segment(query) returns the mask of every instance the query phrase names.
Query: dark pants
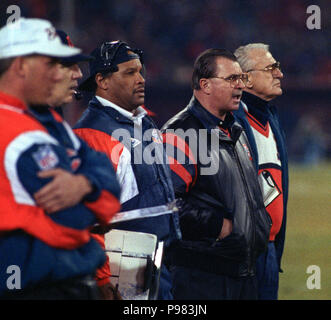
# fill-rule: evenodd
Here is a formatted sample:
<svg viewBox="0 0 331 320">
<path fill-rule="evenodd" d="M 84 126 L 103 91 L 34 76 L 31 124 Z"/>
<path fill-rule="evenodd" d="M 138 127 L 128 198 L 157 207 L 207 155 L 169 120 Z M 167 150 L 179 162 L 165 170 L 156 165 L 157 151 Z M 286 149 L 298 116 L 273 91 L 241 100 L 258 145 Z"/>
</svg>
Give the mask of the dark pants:
<svg viewBox="0 0 331 320">
<path fill-rule="evenodd" d="M 232 278 L 228 276 L 215 274 L 189 268 L 176 266 L 177 267 L 172 267 L 171 271 L 173 279 L 173 294 L 175 300 L 257 300 L 257 285 L 255 277 L 250 277 Z"/>
<path fill-rule="evenodd" d="M 8 291 L 5 295 L 0 297 L 0 299 L 9 300 L 97 300 L 100 298 L 95 280 L 92 276 L 83 276 L 75 278 L 63 280 L 53 283 L 45 283 L 37 285 L 33 287 L 18 290 L 16 289 Z"/>
<path fill-rule="evenodd" d="M 159 285 L 158 300 L 173 300 L 173 297 L 171 292 L 172 286 L 172 281 L 170 273 L 165 265 L 162 265 L 161 270 L 160 280 Z"/>
<path fill-rule="evenodd" d="M 259 300 L 278 300 L 279 275 L 279 268 L 276 255 L 276 251 L 275 246 L 273 242 L 269 242 L 267 251 L 258 257 L 256 265 L 256 272 L 258 284 L 258 296 Z"/>
</svg>

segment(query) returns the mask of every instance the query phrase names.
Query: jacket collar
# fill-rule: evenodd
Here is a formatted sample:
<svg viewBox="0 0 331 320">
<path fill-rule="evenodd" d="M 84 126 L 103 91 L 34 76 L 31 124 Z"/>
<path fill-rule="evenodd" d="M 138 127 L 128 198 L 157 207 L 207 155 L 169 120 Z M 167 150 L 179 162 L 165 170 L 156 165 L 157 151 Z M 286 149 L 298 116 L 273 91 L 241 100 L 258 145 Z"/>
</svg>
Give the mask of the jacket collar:
<svg viewBox="0 0 331 320">
<path fill-rule="evenodd" d="M 207 130 L 218 129 L 219 134 L 220 132 L 219 138 L 224 141 L 232 142 L 236 143 L 240 136 L 243 130 L 241 126 L 236 122 L 232 113 L 228 112 L 224 120 L 223 121 L 212 114 L 202 106 L 198 100 L 193 96 L 187 107 L 189 112 L 191 112 L 194 116 L 198 118 Z M 225 130 L 220 130 L 220 127 Z"/>
<path fill-rule="evenodd" d="M 244 91 L 242 96 L 242 100 L 246 105 L 248 109 L 247 111 L 257 120 L 263 125 L 265 126 L 267 123 L 269 119 L 269 109 L 270 107 L 268 102 L 250 93 Z"/>
<path fill-rule="evenodd" d="M 13 96 L 3 92 L 0 92 L 0 104 L 5 105 L 7 105 L 21 109 L 21 110 L 26 111 L 28 110 L 28 108 L 24 102 L 17 98 Z"/>
<path fill-rule="evenodd" d="M 116 105 L 109 101 L 104 99 L 98 99 L 100 98 L 95 96 L 91 99 L 89 103 L 89 107 L 98 109 L 106 113 L 111 117 L 119 122 L 124 123 L 128 123 L 132 124 L 136 123 L 140 125 L 143 118 L 147 115 L 147 111 L 143 108 L 138 106 L 137 110 L 138 112 L 136 116 L 133 116 L 132 114 Z"/>
<path fill-rule="evenodd" d="M 96 97 L 100 104 L 101 104 L 106 107 L 110 107 L 116 110 L 125 117 L 128 118 L 134 122 L 141 121 L 142 118 L 146 115 L 147 115 L 147 111 L 143 108 L 142 107 L 138 107 L 136 110 L 136 114 L 134 116 L 133 113 L 124 109 L 112 102 L 104 98 L 97 96 Z"/>
<path fill-rule="evenodd" d="M 190 112 L 198 118 L 203 124 L 205 128 L 210 129 L 221 127 L 224 129 L 229 129 L 233 126 L 234 122 L 234 118 L 231 112 L 228 112 L 224 120 L 222 120 L 218 118 L 212 114 L 206 109 L 203 107 L 195 96 L 192 96 L 192 97 L 188 105 L 188 111 Z"/>
<path fill-rule="evenodd" d="M 93 109 L 97 109 L 106 114 L 117 121 L 123 123 L 128 123 L 133 125 L 133 121 L 125 116 L 117 110 L 111 107 L 106 107 L 102 105 L 98 99 L 94 96 L 90 101 L 88 107 Z"/>
</svg>

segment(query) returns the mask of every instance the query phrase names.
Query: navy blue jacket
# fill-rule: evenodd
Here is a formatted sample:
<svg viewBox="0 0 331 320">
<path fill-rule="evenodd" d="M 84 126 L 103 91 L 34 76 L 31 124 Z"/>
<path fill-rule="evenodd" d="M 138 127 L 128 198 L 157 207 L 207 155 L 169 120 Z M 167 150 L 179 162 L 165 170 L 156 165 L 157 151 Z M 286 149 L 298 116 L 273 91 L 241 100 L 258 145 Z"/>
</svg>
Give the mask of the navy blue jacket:
<svg viewBox="0 0 331 320">
<path fill-rule="evenodd" d="M 136 128 L 133 121 L 116 110 L 111 107 L 101 105 L 98 99 L 94 97 L 90 102 L 88 107 L 78 122 L 74 127 L 76 134 L 83 138 L 91 146 L 106 153 L 114 165 L 117 171 L 122 162 L 120 158 L 125 152 L 129 153 L 129 161 L 126 165 L 131 171 L 126 174 L 127 179 L 134 179 L 137 186 L 137 190 L 133 191 L 131 195 L 121 203 L 123 211 L 162 205 L 166 204 L 174 200 L 174 193 L 169 165 L 167 163 L 167 157 L 164 151 L 162 141 L 162 137 L 152 119 L 146 114 L 142 119 L 142 126 L 141 131 Z M 116 224 L 116 229 L 150 233 L 157 235 L 159 240 L 165 241 L 166 245 L 174 239 L 180 237 L 178 217 L 174 214 L 134 220 Z M 123 188 L 129 189 L 134 187 L 124 184 Z M 125 193 L 129 190 L 121 190 Z"/>
<path fill-rule="evenodd" d="M 281 163 L 282 177 L 282 184 L 284 208 L 283 218 L 281 228 L 275 239 L 275 243 L 280 272 L 281 270 L 281 260 L 284 248 L 285 238 L 286 224 L 287 206 L 289 185 L 288 172 L 288 160 L 285 137 L 285 134 L 280 123 L 277 108 L 265 102 L 263 108 L 259 108 L 258 110 L 260 117 L 264 119 L 264 121 L 269 121 L 271 127 L 275 138 Z M 258 156 L 256 143 L 252 129 L 247 119 L 245 111 L 242 102 L 241 102 L 238 110 L 233 113 L 237 121 L 241 124 L 245 131 L 251 147 L 257 172 L 258 170 Z M 254 104 L 258 104 L 259 98 L 245 92 L 243 96 L 242 100 L 248 107 L 248 108 Z"/>
</svg>

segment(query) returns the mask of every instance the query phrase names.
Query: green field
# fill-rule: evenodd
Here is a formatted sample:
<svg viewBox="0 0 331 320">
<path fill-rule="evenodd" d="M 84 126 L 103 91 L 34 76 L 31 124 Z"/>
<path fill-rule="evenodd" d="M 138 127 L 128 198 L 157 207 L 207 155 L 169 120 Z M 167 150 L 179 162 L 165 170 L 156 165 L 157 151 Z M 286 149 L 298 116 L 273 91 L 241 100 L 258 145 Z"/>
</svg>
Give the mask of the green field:
<svg viewBox="0 0 331 320">
<path fill-rule="evenodd" d="M 280 274 L 279 300 L 290 300 L 294 299 L 305 300 L 331 300 L 331 190 L 330 186 L 331 178 L 331 164 L 324 164 L 312 169 L 303 167 L 290 165 L 290 191 L 288 207 L 287 232 L 284 255 L 283 254 L 282 266 L 284 273 Z M 316 273 L 307 273 L 307 268 L 312 265 L 317 265 L 320 269 L 320 289 L 307 289 L 307 283 L 308 278 Z"/>
</svg>

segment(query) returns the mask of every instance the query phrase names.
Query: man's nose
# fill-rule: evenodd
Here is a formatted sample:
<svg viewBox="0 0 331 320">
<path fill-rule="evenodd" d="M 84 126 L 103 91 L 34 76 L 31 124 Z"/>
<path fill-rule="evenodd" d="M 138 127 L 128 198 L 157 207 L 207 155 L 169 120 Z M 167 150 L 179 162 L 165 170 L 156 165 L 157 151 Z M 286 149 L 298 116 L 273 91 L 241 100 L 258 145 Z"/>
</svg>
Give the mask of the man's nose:
<svg viewBox="0 0 331 320">
<path fill-rule="evenodd" d="M 283 78 L 284 76 L 281 70 L 277 68 L 277 69 L 274 70 L 274 77 L 277 78 Z"/>
<path fill-rule="evenodd" d="M 73 79 L 75 80 L 77 79 L 81 79 L 83 75 L 81 70 L 79 66 L 77 65 L 79 64 L 76 64 L 72 66 L 73 75 Z"/>
<path fill-rule="evenodd" d="M 239 88 L 244 89 L 245 88 L 245 84 L 243 80 L 242 79 L 238 79 L 238 81 L 236 83 L 235 88 Z"/>
<path fill-rule="evenodd" d="M 144 84 L 145 83 L 145 79 L 143 75 L 142 75 L 139 71 L 137 80 L 139 83 L 143 83 Z"/>
</svg>

